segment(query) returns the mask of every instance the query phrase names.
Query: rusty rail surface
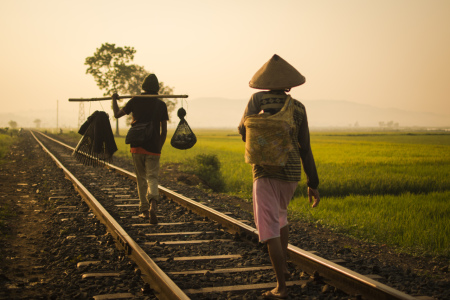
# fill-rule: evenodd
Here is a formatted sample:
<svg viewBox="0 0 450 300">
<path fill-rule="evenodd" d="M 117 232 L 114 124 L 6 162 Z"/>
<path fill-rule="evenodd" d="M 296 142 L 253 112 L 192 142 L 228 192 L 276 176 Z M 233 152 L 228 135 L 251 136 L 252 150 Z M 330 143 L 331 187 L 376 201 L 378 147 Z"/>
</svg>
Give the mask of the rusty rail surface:
<svg viewBox="0 0 450 300">
<path fill-rule="evenodd" d="M 417 300 L 417 298 L 397 290 L 363 275 L 357 273 L 349 269 L 322 258 L 316 255 L 289 244 L 288 249 L 290 259 L 303 270 L 311 274 L 317 271 L 324 281 L 334 286 L 351 295 L 361 295 L 363 299 L 384 300 Z M 256 229 L 217 211 L 184 196 L 174 192 L 164 187 L 159 186 L 160 193 L 183 206 L 199 214 L 217 222 L 232 232 L 248 236 L 255 239 L 259 237 Z M 105 162 L 105 166 L 136 181 L 135 174 Z M 74 151 L 74 148 L 45 135 L 48 138 Z"/>
</svg>

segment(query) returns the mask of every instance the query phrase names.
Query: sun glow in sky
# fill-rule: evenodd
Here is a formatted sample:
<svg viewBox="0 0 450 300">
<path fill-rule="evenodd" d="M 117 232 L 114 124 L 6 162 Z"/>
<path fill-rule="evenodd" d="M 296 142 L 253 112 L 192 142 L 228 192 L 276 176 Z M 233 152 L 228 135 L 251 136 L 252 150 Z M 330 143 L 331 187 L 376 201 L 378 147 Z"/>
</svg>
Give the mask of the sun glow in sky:
<svg viewBox="0 0 450 300">
<path fill-rule="evenodd" d="M 306 84 L 290 91 L 295 98 L 310 100 L 345 100 L 379 107 L 431 112 L 450 116 L 450 0 L 387 0 L 369 1 L 347 0 L 288 1 L 240 0 L 214 1 L 198 0 L 122 1 L 0 0 L 1 48 L 0 46 L 2 106 L 3 113 L 35 109 L 54 110 L 58 99 L 60 109 L 73 110 L 76 115 L 79 107 L 67 98 L 103 96 L 91 75 L 85 74 L 85 58 L 92 55 L 102 43 L 113 43 L 119 46 L 133 46 L 137 51 L 133 63 L 144 66 L 178 94 L 188 94 L 190 99 L 206 97 L 217 97 L 233 99 L 247 99 L 255 90 L 248 87 L 248 82 L 255 73 L 275 52 L 299 70 L 306 78 Z M 104 108 L 111 104 L 104 102 Z"/>
</svg>

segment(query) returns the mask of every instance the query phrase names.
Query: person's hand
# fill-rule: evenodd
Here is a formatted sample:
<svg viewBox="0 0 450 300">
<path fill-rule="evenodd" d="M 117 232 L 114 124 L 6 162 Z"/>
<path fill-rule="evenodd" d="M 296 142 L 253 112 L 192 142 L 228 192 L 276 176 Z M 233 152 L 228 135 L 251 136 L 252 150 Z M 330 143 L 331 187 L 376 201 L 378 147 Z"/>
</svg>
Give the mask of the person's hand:
<svg viewBox="0 0 450 300">
<path fill-rule="evenodd" d="M 309 187 L 308 188 L 308 192 L 309 202 L 313 204 L 312 205 L 313 208 L 318 206 L 320 201 L 320 198 L 319 193 L 317 189 L 313 189 Z M 314 201 L 313 203 L 313 199 L 314 197 Z"/>
<path fill-rule="evenodd" d="M 115 92 L 112 96 L 112 100 L 118 100 L 119 99 L 119 95 L 116 93 Z"/>
</svg>

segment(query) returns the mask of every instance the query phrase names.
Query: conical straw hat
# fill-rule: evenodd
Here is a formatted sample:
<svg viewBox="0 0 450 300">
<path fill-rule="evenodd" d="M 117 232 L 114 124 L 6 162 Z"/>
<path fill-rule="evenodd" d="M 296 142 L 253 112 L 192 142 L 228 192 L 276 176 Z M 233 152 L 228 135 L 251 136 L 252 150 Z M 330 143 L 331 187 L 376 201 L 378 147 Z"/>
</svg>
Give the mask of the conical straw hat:
<svg viewBox="0 0 450 300">
<path fill-rule="evenodd" d="M 249 82 L 249 87 L 257 89 L 282 90 L 291 88 L 305 83 L 305 77 L 298 72 L 295 68 L 279 56 L 275 54 L 272 58 L 263 65 L 255 74 Z"/>
</svg>

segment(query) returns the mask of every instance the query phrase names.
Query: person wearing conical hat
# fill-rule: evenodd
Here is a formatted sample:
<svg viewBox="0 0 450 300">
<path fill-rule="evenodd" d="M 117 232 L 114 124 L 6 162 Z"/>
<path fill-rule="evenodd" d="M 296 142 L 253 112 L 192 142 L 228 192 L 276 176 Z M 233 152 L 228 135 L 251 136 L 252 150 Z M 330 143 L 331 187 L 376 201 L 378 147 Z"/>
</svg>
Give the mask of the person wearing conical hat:
<svg viewBox="0 0 450 300">
<path fill-rule="evenodd" d="M 302 103 L 294 99 L 293 130 L 290 138 L 293 146 L 289 152 L 287 161 L 284 167 L 276 169 L 268 168 L 262 165 L 252 164 L 253 180 L 253 199 L 254 217 L 260 241 L 266 243 L 277 280 L 277 287 L 262 294 L 266 298 L 287 298 L 286 278 L 290 277 L 286 262 L 289 231 L 287 217 L 287 208 L 300 180 L 302 164 L 307 178 L 308 194 L 312 207 L 316 207 L 320 201 L 318 190 L 319 181 L 315 163 L 311 149 L 308 122 L 305 108 Z M 291 65 L 276 54 L 257 71 L 249 82 L 249 86 L 256 89 L 265 90 L 253 94 L 248 103 L 241 121 L 238 127 L 239 132 L 244 142 L 246 141 L 246 128 L 245 124 L 246 117 L 261 113 L 272 115 L 280 111 L 288 97 L 287 93 L 291 88 L 305 84 L 305 77 Z"/>
<path fill-rule="evenodd" d="M 115 118 L 119 118 L 125 115 L 132 114 L 132 126 L 138 124 L 153 123 L 151 137 L 142 144 L 130 144 L 130 151 L 132 155 L 137 181 L 137 186 L 140 203 L 139 211 L 142 213 L 138 216 L 149 220 L 151 224 L 157 224 L 158 222 L 156 213 L 157 209 L 157 201 L 159 201 L 159 196 L 158 183 L 161 151 L 167 136 L 167 121 L 169 120 L 167 106 L 165 102 L 158 98 L 148 97 L 133 97 L 120 110 L 117 103 L 118 95 L 114 93 L 113 98 L 113 109 Z M 159 82 L 155 74 L 150 74 L 144 80 L 142 84 L 143 95 L 157 95 L 159 91 Z"/>
</svg>

